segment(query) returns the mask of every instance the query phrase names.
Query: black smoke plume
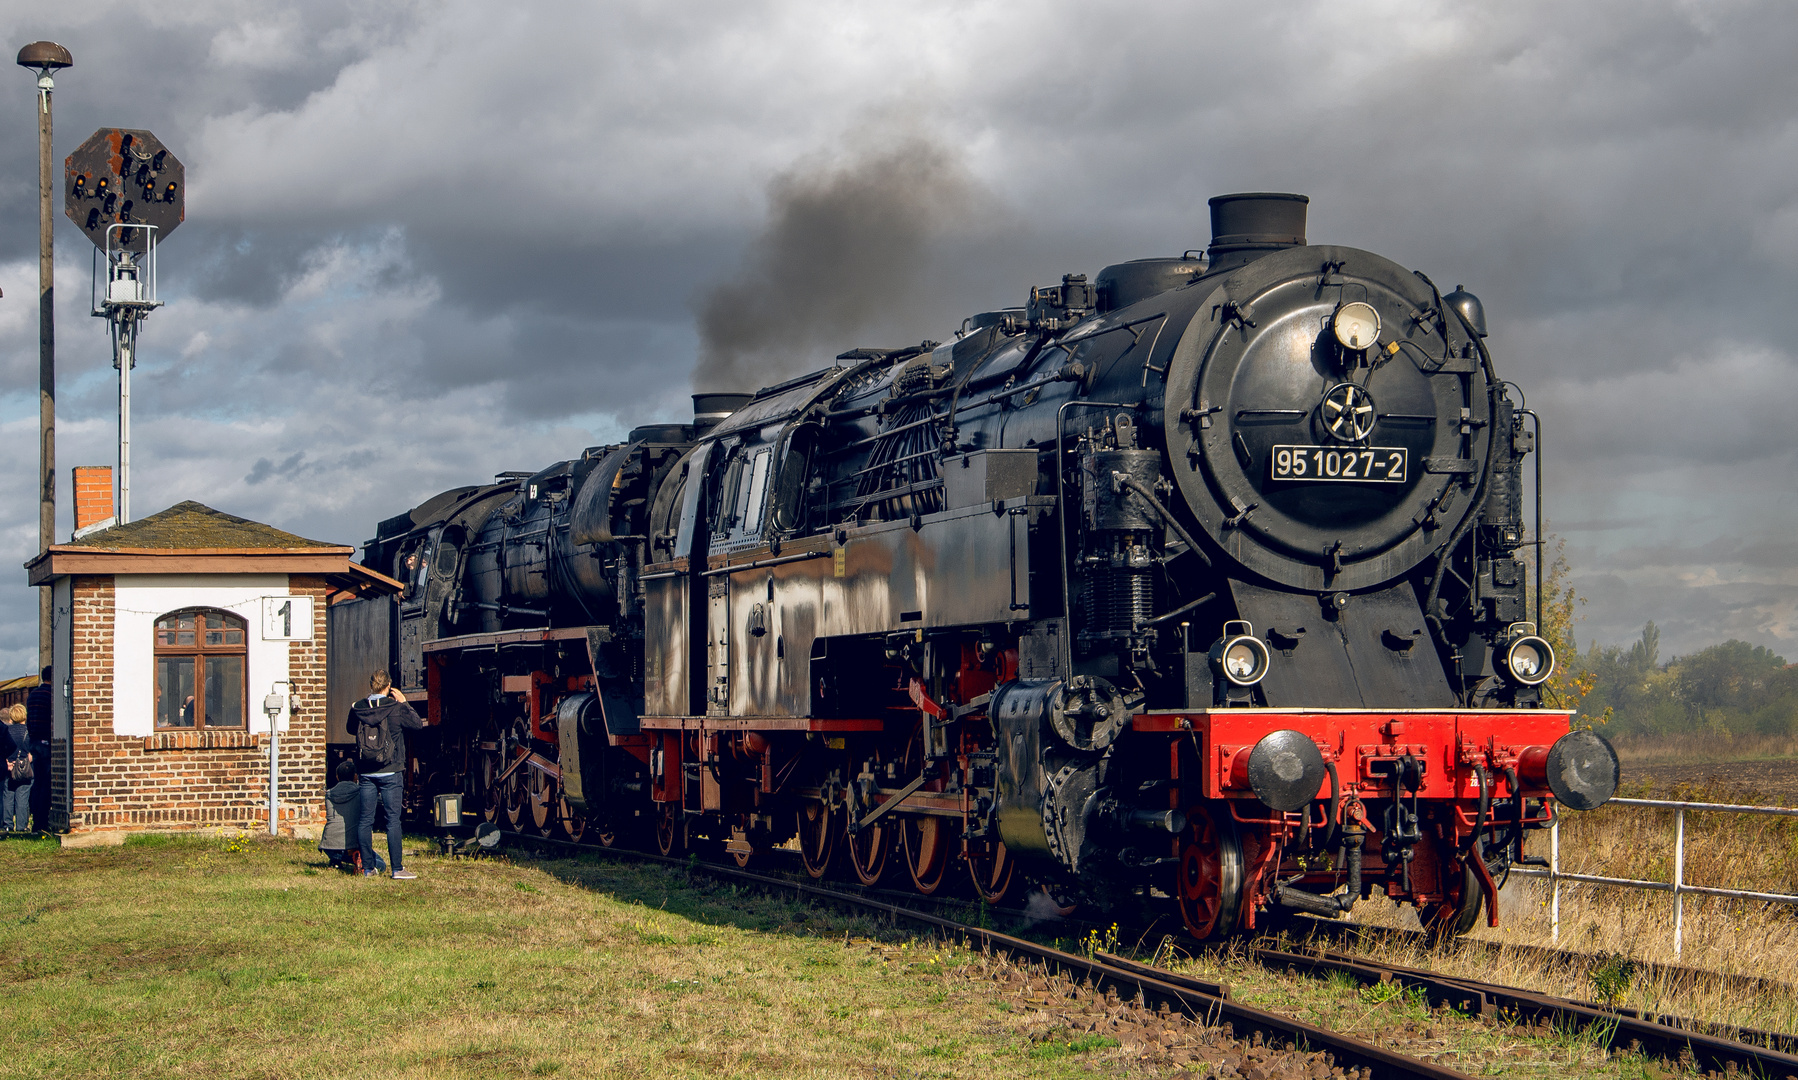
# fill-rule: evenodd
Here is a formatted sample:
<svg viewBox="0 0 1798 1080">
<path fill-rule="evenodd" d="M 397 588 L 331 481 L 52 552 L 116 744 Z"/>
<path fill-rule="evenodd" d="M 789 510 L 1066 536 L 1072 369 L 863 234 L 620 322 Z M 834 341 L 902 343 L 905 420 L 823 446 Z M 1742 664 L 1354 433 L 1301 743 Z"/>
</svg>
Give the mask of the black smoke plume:
<svg viewBox="0 0 1798 1080">
<path fill-rule="evenodd" d="M 910 136 L 835 165 L 792 170 L 771 182 L 769 220 L 734 276 L 711 289 L 698 304 L 697 316 L 702 342 L 694 383 L 697 390 L 753 390 L 786 376 L 821 366 L 843 349 L 876 342 L 854 341 L 855 335 L 894 324 L 894 317 L 919 304 L 936 240 L 967 221 L 983 199 L 983 190 L 953 150 L 929 138 Z M 914 326 L 911 340 L 885 342 L 889 345 L 913 344 L 928 326 Z"/>
</svg>

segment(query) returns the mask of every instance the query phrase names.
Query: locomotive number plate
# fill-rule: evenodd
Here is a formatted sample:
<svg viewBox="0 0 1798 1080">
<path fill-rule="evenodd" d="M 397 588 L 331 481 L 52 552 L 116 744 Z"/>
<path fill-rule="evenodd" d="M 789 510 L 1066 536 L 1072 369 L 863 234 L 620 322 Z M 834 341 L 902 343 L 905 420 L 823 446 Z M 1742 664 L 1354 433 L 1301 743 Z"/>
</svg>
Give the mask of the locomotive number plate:
<svg viewBox="0 0 1798 1080">
<path fill-rule="evenodd" d="M 1408 474 L 1408 456 L 1406 448 L 1380 447 L 1331 447 L 1292 445 L 1274 445 L 1271 457 L 1271 479 L 1279 481 L 1300 481 L 1404 483 Z"/>
</svg>

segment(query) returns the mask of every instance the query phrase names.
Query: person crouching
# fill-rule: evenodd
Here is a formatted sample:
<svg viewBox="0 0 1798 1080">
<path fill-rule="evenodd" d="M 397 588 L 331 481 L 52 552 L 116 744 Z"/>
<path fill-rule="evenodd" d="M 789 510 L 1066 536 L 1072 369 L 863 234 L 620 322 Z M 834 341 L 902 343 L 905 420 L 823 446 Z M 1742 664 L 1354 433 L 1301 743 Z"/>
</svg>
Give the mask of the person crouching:
<svg viewBox="0 0 1798 1080">
<path fill-rule="evenodd" d="M 335 770 L 336 783 L 325 792 L 326 821 L 318 849 L 327 856 L 333 869 L 360 870 L 360 850 L 351 843 L 353 829 L 359 829 L 361 818 L 361 789 L 354 762 L 343 760 Z M 377 872 L 385 870 L 386 866 L 377 852 L 373 864 Z"/>
</svg>

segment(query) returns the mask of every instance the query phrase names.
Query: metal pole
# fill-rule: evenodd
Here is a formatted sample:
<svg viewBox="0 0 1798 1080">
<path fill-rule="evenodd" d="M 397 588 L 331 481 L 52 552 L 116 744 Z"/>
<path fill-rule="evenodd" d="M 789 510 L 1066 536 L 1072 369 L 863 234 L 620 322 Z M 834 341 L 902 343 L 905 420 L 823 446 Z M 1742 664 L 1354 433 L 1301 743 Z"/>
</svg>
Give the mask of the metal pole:
<svg viewBox="0 0 1798 1080">
<path fill-rule="evenodd" d="M 130 522 L 130 372 L 135 362 L 135 339 L 136 319 L 129 313 L 119 324 L 119 347 L 116 352 L 119 369 L 119 450 L 118 502 L 116 509 L 116 520 L 120 525 Z"/>
<path fill-rule="evenodd" d="M 271 693 L 264 698 L 263 708 L 268 720 L 269 742 L 268 746 L 269 760 L 268 787 L 269 833 L 271 837 L 278 836 L 279 806 L 278 794 L 279 780 L 279 718 L 287 707 L 287 699 L 279 691 L 284 685 L 291 697 L 293 684 L 287 680 L 277 680 L 271 684 Z"/>
<path fill-rule="evenodd" d="M 1550 868 L 1551 892 L 1551 942 L 1558 943 L 1559 932 L 1560 884 L 1560 866 L 1559 819 L 1558 814 L 1551 826 L 1551 845 Z"/>
<path fill-rule="evenodd" d="M 270 809 L 269 820 L 269 835 L 278 837 L 278 784 L 279 780 L 278 751 L 279 742 L 278 727 L 274 716 L 270 716 L 268 803 Z"/>
<path fill-rule="evenodd" d="M 1675 911 L 1675 918 L 1673 935 L 1676 959 L 1681 956 L 1683 931 L 1683 872 L 1685 837 L 1685 810 L 1681 808 L 1676 811 L 1676 850 L 1672 885 Z"/>
<path fill-rule="evenodd" d="M 48 66 L 41 71 L 37 81 L 39 105 L 38 114 L 40 202 L 40 369 L 40 489 L 39 526 L 40 552 L 53 545 L 56 520 L 55 447 L 55 398 L 52 168 L 52 92 L 55 84 Z M 39 615 L 40 667 L 52 664 L 51 620 L 52 616 L 52 591 L 47 585 L 39 589 Z"/>
</svg>

